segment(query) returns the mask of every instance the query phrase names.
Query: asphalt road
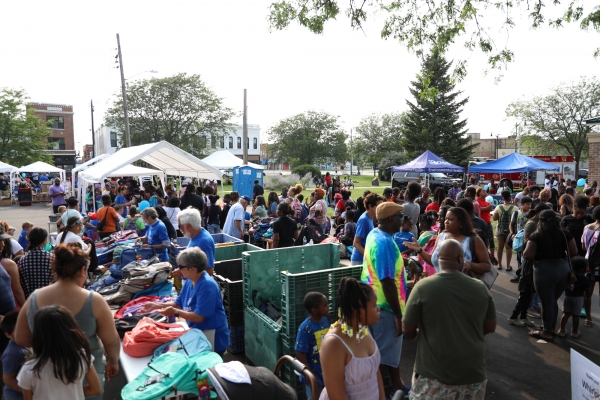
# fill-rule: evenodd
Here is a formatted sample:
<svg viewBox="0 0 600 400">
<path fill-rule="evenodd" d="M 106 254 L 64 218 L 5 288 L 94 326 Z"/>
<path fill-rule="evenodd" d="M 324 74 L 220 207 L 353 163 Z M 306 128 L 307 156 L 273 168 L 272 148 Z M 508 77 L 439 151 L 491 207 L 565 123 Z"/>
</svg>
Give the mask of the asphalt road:
<svg viewBox="0 0 600 400">
<path fill-rule="evenodd" d="M 530 338 L 527 333 L 531 328 L 510 326 L 507 320 L 516 302 L 518 292 L 515 284 L 508 282 L 513 273 L 502 271 L 492 290 L 497 310 L 497 327 L 496 332 L 486 337 L 487 349 L 486 359 L 488 382 L 486 399 L 515 399 L 566 400 L 571 398 L 570 389 L 570 348 L 574 349 L 595 363 L 600 365 L 600 313 L 599 298 L 596 293 L 593 299 L 592 314 L 597 323 L 592 327 L 586 327 L 580 324 L 581 337 L 574 339 L 570 337 L 558 338 L 549 343 L 538 343 L 536 339 Z M 35 204 L 31 207 L 0 207 L 0 219 L 4 219 L 17 229 L 15 239 L 19 235 L 23 221 L 28 220 L 41 227 L 47 228 L 48 217 L 52 209 L 42 204 Z M 401 374 L 406 383 L 410 382 L 416 351 L 416 344 L 405 340 L 402 357 Z M 106 384 L 104 399 L 120 399 L 121 388 L 126 384 L 124 374 L 122 373 Z M 245 357 L 226 355 L 225 360 L 237 359 L 244 362 Z M 571 320 L 566 327 L 570 333 Z M 513 256 L 513 269 L 517 263 Z M 538 318 L 535 323 L 542 323 Z M 558 304 L 562 307 L 562 301 Z"/>
</svg>

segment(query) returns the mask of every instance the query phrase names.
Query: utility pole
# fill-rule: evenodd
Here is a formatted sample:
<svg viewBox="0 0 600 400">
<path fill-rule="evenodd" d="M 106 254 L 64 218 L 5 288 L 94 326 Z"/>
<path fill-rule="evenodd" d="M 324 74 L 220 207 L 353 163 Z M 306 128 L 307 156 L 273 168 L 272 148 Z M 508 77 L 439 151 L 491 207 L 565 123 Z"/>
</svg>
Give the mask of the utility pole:
<svg viewBox="0 0 600 400">
<path fill-rule="evenodd" d="M 119 66 L 120 70 L 122 87 L 123 105 L 124 113 L 125 135 L 125 141 L 126 147 L 131 147 L 131 144 L 129 126 L 128 112 L 127 105 L 127 99 L 125 81 L 124 74 L 120 41 L 119 35 L 117 32 L 116 36 L 117 38 L 118 50 Z"/>
<path fill-rule="evenodd" d="M 92 153 L 92 158 L 95 158 L 95 139 L 94 120 L 94 109 L 93 102 L 91 99 L 90 103 L 91 111 L 91 116 L 92 136 L 92 140 L 93 144 Z"/>
<path fill-rule="evenodd" d="M 351 157 L 350 174 L 351 178 L 350 178 L 352 181 L 353 169 L 353 149 L 352 132 L 352 127 L 350 132 L 351 142 L 351 147 L 350 145 Z"/>
<path fill-rule="evenodd" d="M 243 118 L 243 164 L 246 165 L 248 164 L 248 150 L 249 144 L 248 140 L 247 121 L 247 95 L 246 97 L 247 92 L 245 88 L 244 90 L 244 95 Z"/>
</svg>

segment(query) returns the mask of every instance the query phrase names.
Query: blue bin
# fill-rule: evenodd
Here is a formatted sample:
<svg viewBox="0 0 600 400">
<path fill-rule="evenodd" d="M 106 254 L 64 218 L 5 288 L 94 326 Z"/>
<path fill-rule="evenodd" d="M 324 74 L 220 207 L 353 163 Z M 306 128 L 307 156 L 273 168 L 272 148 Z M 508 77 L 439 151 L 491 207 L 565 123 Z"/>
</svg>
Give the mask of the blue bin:
<svg viewBox="0 0 600 400">
<path fill-rule="evenodd" d="M 211 235 L 216 245 L 222 244 L 224 243 L 228 243 L 232 242 L 236 244 L 240 243 L 244 243 L 243 240 L 239 239 L 240 238 L 235 238 L 229 235 L 221 233 L 217 234 L 213 234 Z"/>
</svg>

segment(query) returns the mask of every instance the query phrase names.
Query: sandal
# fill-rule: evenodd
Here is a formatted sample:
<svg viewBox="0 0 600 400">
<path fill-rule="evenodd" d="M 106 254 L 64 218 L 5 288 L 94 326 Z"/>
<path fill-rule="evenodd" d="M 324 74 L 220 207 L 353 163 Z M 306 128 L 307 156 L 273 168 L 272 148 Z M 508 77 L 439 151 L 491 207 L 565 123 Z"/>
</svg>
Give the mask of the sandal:
<svg viewBox="0 0 600 400">
<path fill-rule="evenodd" d="M 541 336 L 542 331 L 531 331 L 529 332 L 529 336 L 531 336 L 533 338 L 539 339 L 547 341 L 552 341 L 553 339 L 553 337 L 548 338 Z"/>
<path fill-rule="evenodd" d="M 500 270 L 504 269 L 503 268 L 502 265 L 498 265 L 497 269 Z"/>
<path fill-rule="evenodd" d="M 506 268 L 506 271 L 509 272 L 513 270 L 513 268 L 509 266 L 509 267 Z"/>
<path fill-rule="evenodd" d="M 590 327 L 593 326 L 593 322 L 592 320 L 588 320 L 586 319 L 584 324 L 586 327 Z"/>
</svg>

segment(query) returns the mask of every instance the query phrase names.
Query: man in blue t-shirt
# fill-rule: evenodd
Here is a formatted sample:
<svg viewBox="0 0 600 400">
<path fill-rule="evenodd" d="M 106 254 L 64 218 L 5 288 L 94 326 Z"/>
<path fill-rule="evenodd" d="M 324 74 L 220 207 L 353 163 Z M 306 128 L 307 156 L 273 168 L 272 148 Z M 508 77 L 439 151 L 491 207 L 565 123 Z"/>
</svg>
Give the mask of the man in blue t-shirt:
<svg viewBox="0 0 600 400">
<path fill-rule="evenodd" d="M 369 193 L 363 200 L 366 210 L 357 221 L 356 232 L 353 243 L 354 249 L 352 253 L 351 261 L 352 265 L 363 265 L 364 248 L 368 234 L 374 229 L 373 220 L 375 216 L 375 211 L 378 204 L 384 202 L 384 199 L 379 195 L 375 193 Z"/>
<path fill-rule="evenodd" d="M 200 212 L 194 208 L 188 208 L 178 213 L 178 220 L 179 228 L 186 238 L 191 238 L 187 248 L 198 247 L 206 254 L 208 262 L 206 271 L 211 275 L 214 273 L 215 258 L 214 260 L 216 246 L 212 237 L 208 231 L 201 226 L 201 219 Z"/>
</svg>

